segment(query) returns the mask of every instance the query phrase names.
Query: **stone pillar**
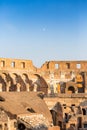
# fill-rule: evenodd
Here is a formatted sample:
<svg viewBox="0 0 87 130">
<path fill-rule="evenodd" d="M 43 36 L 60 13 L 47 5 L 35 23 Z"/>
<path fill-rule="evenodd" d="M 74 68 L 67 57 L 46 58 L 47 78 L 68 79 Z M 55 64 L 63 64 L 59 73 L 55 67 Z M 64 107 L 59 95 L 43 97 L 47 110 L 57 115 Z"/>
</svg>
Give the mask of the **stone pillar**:
<svg viewBox="0 0 87 130">
<path fill-rule="evenodd" d="M 37 86 L 38 88 L 37 84 L 34 84 L 34 92 L 37 92 Z"/>
<path fill-rule="evenodd" d="M 26 82 L 26 86 L 28 93 L 30 91 L 29 87 L 31 86 L 27 83 Z"/>
<path fill-rule="evenodd" d="M 86 94 L 87 92 L 87 72 L 85 72 L 84 75 L 84 79 L 82 80 L 86 83 L 84 83 L 85 89 L 86 90 L 84 90 Z"/>
<path fill-rule="evenodd" d="M 17 92 L 20 92 L 20 88 L 21 86 L 18 82 L 17 84 Z"/>
<path fill-rule="evenodd" d="M 51 93 L 50 86 L 48 86 L 48 94 L 50 94 Z"/>
<path fill-rule="evenodd" d="M 0 82 L 0 92 L 2 92 L 2 84 Z"/>
<path fill-rule="evenodd" d="M 54 95 L 54 73 L 51 73 L 50 76 L 50 94 Z"/>
<path fill-rule="evenodd" d="M 85 93 L 87 93 L 87 86 L 85 86 Z"/>
<path fill-rule="evenodd" d="M 55 82 L 54 85 L 54 93 L 57 93 L 57 86 Z"/>
<path fill-rule="evenodd" d="M 7 88 L 6 87 L 7 91 L 8 93 L 9 91 L 9 89 L 11 85 L 11 81 L 10 81 L 6 84 Z"/>
</svg>

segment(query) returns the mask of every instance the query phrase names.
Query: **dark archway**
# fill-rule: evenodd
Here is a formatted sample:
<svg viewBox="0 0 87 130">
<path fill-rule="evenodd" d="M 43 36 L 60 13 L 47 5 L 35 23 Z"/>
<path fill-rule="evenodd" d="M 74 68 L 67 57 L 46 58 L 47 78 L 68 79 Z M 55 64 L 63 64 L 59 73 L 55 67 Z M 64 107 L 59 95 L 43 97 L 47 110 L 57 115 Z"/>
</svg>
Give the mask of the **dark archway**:
<svg viewBox="0 0 87 130">
<path fill-rule="evenodd" d="M 23 73 L 23 77 L 25 77 L 23 79 L 25 83 L 29 83 L 29 79 L 27 74 L 25 73 Z"/>
<path fill-rule="evenodd" d="M 12 78 L 9 74 L 9 78 L 11 82 L 11 86 L 9 87 L 9 91 L 17 91 L 16 81 L 13 81 L 17 79 L 15 78 L 14 80 L 13 76 L 15 76 L 16 78 L 17 74 L 15 73 L 14 72 Z"/>
<path fill-rule="evenodd" d="M 38 78 L 35 83 L 36 85 L 37 83 L 38 88 L 37 86 L 37 91 L 41 91 L 45 93 L 43 94 L 48 94 L 48 85 L 44 78 L 38 74 L 36 74 L 34 75 L 38 77 Z"/>
<path fill-rule="evenodd" d="M 75 93 L 75 88 L 73 86 L 69 86 L 68 89 L 68 91 L 72 91 L 70 92 Z"/>
<path fill-rule="evenodd" d="M 26 91 L 26 85 L 23 80 L 21 76 L 15 73 L 13 74 L 16 76 L 15 81 L 16 79 L 16 84 L 19 83 L 21 85 L 20 90 L 21 91 Z M 16 85 L 16 87 L 17 87 L 17 86 Z"/>
<path fill-rule="evenodd" d="M 30 79 L 29 78 L 27 74 L 25 73 L 23 73 L 23 76 L 25 76 L 24 82 L 28 84 L 29 84 L 30 88 L 29 86 L 30 91 L 33 91 L 34 87 L 33 81 Z"/>
<path fill-rule="evenodd" d="M 19 123 L 18 126 L 18 130 L 25 130 L 26 127 L 25 126 L 23 123 Z"/>
<path fill-rule="evenodd" d="M 0 82 L 2 85 L 2 91 L 6 91 L 6 83 L 2 76 L 0 74 Z"/>
</svg>

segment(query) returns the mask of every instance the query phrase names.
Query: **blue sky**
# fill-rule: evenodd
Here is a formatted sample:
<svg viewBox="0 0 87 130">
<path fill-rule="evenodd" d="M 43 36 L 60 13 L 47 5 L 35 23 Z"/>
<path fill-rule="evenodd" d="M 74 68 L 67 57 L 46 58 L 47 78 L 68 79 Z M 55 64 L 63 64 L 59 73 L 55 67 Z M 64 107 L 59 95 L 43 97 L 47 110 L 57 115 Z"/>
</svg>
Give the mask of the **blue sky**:
<svg viewBox="0 0 87 130">
<path fill-rule="evenodd" d="M 0 0 L 0 57 L 9 58 L 31 59 L 32 60 L 34 65 L 38 67 L 40 67 L 45 61 L 54 60 L 87 60 L 87 0 Z"/>
</svg>

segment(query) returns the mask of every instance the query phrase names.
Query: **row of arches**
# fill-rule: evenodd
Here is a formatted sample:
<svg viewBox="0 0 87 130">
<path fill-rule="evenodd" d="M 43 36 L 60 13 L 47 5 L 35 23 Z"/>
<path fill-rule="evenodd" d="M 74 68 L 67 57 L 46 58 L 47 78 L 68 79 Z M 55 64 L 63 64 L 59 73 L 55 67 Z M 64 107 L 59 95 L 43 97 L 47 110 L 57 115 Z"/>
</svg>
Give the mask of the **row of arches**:
<svg viewBox="0 0 87 130">
<path fill-rule="evenodd" d="M 46 93 L 47 93 L 47 90 L 48 86 L 45 80 L 44 79 L 44 78 L 37 74 L 34 74 L 35 77 L 34 80 L 32 80 L 30 79 L 28 74 L 24 73 L 21 75 L 20 75 L 16 73 L 10 73 L 12 74 L 6 73 L 1 73 L 0 76 L 0 92 L 4 91 L 8 91 L 6 92 L 11 91 L 19 91 L 17 92 L 22 91 L 42 91 Z"/>
<path fill-rule="evenodd" d="M 0 75 L 0 91 L 18 91 L 16 90 L 20 91 L 18 90 L 22 91 L 26 91 L 27 87 L 26 89 L 26 84 L 28 84 L 28 86 L 32 86 L 33 82 L 32 84 L 33 81 L 30 80 L 26 74 L 24 74 L 21 76 L 15 73 L 11 74 L 7 73 L 3 73 L 1 74 Z M 25 78 L 22 77 L 26 76 L 25 77 Z"/>
</svg>

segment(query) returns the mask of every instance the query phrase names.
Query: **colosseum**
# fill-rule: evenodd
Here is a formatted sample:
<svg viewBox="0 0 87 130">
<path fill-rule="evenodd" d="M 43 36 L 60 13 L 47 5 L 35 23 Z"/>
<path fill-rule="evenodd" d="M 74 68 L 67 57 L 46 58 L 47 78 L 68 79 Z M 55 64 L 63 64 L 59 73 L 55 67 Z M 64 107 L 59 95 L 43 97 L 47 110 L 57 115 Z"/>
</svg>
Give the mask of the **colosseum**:
<svg viewBox="0 0 87 130">
<path fill-rule="evenodd" d="M 30 130 L 34 130 L 34 128 L 28 128 L 29 124 L 30 123 L 26 120 L 30 120 L 30 115 L 28 119 L 28 115 L 27 111 L 28 111 L 33 114 L 33 118 L 39 122 L 44 122 L 47 129 L 52 130 L 87 130 L 87 61 L 47 61 L 40 67 L 42 68 L 38 68 L 34 66 L 32 60 L 13 59 L 7 58 L 0 58 L 0 130 L 23 130 L 27 129 Z M 37 104 L 39 104 L 39 109 L 36 105 Z M 35 103 L 35 99 L 39 100 Z M 28 109 L 27 110 L 26 112 L 24 108 Z M 40 127 L 41 130 L 45 130 L 45 128 L 41 129 Z M 40 114 L 43 114 L 40 116 L 40 120 L 39 117 Z M 41 108 L 40 107 L 43 106 L 43 109 Z M 39 115 L 37 116 L 36 112 Z M 18 126 L 17 128 L 17 124 L 19 124 Z M 36 115 L 34 118 L 35 113 Z M 43 98 L 43 103 L 42 101 Z M 54 127 L 49 127 L 52 126 Z"/>
</svg>

